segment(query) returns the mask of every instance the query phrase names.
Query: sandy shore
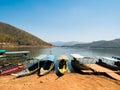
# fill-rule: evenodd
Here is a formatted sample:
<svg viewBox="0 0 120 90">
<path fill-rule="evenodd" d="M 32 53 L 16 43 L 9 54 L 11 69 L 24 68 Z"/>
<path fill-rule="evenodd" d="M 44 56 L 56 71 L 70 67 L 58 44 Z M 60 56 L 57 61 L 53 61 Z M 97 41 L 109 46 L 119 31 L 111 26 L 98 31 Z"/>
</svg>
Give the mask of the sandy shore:
<svg viewBox="0 0 120 90">
<path fill-rule="evenodd" d="M 38 77 L 37 74 L 33 74 L 33 75 L 20 78 L 14 79 L 13 80 L 13 76 L 10 75 L 6 76 L 0 76 L 0 90 L 120 90 L 120 81 L 114 80 L 101 75 L 98 76 L 94 75 L 84 75 L 76 73 L 67 73 L 63 76 L 59 78 L 58 77 L 54 72 L 50 72 L 49 74 L 41 77 Z"/>
</svg>

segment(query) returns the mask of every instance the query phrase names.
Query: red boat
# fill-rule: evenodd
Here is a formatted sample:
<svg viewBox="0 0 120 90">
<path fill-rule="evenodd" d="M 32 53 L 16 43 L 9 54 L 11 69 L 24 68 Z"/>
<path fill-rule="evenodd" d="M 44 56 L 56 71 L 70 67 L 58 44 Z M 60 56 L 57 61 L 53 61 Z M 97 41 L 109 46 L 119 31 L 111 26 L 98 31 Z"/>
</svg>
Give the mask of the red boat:
<svg viewBox="0 0 120 90">
<path fill-rule="evenodd" d="M 6 64 L 0 65 L 0 77 L 1 75 L 8 75 L 8 74 L 11 74 L 11 73 L 20 71 L 24 69 L 24 65 L 23 64 L 11 64 L 11 63 L 5 63 Z M 6 57 L 4 57 L 5 60 L 14 60 L 15 58 L 16 60 L 20 58 L 21 59 L 22 58 L 22 59 L 28 59 L 27 55 L 29 53 L 29 51 L 12 51 L 12 52 L 6 52 L 6 50 L 0 50 L 0 55 L 6 55 Z M 23 55 L 21 56 L 21 55 Z M 18 58 L 16 59 L 16 58 Z M 15 54 L 15 55 L 14 55 Z"/>
<path fill-rule="evenodd" d="M 15 65 L 9 65 L 0 69 L 0 77 L 2 75 L 6 75 L 10 74 L 14 72 L 17 72 L 23 69 L 24 67 L 24 65 L 22 64 L 17 64 Z"/>
</svg>

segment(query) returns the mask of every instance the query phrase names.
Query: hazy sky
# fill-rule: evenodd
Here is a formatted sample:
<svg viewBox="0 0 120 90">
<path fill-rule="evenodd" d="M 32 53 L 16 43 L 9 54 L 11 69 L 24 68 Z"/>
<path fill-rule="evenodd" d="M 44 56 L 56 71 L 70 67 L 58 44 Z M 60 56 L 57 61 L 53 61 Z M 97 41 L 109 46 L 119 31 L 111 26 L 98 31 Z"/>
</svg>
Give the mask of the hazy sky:
<svg viewBox="0 0 120 90">
<path fill-rule="evenodd" d="M 49 42 L 58 41 L 73 41 L 88 42 L 100 40 L 109 40 L 117 38 L 120 38 L 120 0 L 0 0 L 0 21 L 3 22 L 10 24 L 24 30 L 37 36 L 44 40 Z"/>
</svg>

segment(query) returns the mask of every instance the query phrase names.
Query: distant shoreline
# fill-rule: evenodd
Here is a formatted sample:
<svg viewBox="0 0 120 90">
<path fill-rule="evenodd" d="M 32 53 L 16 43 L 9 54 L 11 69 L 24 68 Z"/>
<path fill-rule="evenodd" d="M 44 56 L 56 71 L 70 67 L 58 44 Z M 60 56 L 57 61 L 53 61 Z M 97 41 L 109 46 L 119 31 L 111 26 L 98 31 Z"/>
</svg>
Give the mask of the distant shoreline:
<svg viewBox="0 0 120 90">
<path fill-rule="evenodd" d="M 75 46 L 55 46 L 58 47 L 67 47 L 76 48 L 80 48 L 93 49 L 120 49 L 120 47 L 87 47 Z"/>
<path fill-rule="evenodd" d="M 34 45 L 29 46 L 23 45 L 19 45 L 21 46 L 0 46 L 2 48 L 26 48 L 24 47 L 31 48 L 52 48 L 54 46 L 32 46 Z"/>
</svg>

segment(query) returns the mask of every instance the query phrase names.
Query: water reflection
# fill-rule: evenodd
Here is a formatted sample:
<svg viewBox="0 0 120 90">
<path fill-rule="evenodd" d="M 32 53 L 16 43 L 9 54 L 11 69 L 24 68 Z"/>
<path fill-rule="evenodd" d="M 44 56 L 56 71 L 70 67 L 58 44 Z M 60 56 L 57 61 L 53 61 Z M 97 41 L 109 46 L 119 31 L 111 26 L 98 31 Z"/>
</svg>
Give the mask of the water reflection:
<svg viewBox="0 0 120 90">
<path fill-rule="evenodd" d="M 8 51 L 28 51 L 26 50 L 30 51 L 29 57 L 32 57 L 33 58 L 38 56 L 42 54 L 48 54 L 53 53 L 51 54 L 55 55 L 55 60 L 57 60 L 58 56 L 62 54 L 65 54 L 69 57 L 68 66 L 71 71 L 73 70 L 71 66 L 71 62 L 72 58 L 70 55 L 70 54 L 75 53 L 80 54 L 84 56 L 92 56 L 90 57 L 103 56 L 110 57 L 115 56 L 119 56 L 120 54 L 120 49 L 92 49 L 78 48 L 63 47 L 44 48 L 31 48 L 27 47 L 29 48 L 2 48 L 0 49 L 4 49 Z M 57 68 L 57 61 L 55 61 L 55 72 Z M 95 59 L 94 62 L 91 63 L 94 63 L 97 61 Z"/>
<path fill-rule="evenodd" d="M 21 47 L 23 48 L 2 48 L 0 49 L 4 49 L 8 51 L 24 51 L 22 50 L 26 51 L 26 50 L 30 51 L 30 52 L 29 56 L 32 57 L 36 57 L 40 55 L 41 54 L 48 54 L 53 53 L 51 54 L 55 55 L 56 59 L 59 55 L 64 54 L 65 54 L 69 56 L 69 60 L 71 60 L 70 54 L 75 53 L 82 54 L 80 55 L 87 56 L 93 56 L 91 57 L 100 56 L 108 56 L 106 57 L 119 56 L 120 54 L 120 49 L 90 49 L 76 48 L 64 47 L 60 47 L 46 48 L 31 48 L 27 47 L 29 48 L 25 48 Z"/>
<path fill-rule="evenodd" d="M 22 50 L 26 51 L 26 50 L 30 51 L 30 57 L 35 57 L 40 55 L 41 54 L 50 54 L 50 52 L 53 52 L 51 53 L 57 57 L 62 54 L 65 54 L 69 56 L 71 53 L 76 53 L 86 56 L 94 56 L 92 57 L 97 56 L 106 56 L 110 57 L 115 56 L 119 56 L 120 54 L 120 49 L 88 49 L 78 48 L 64 47 L 60 47 L 46 48 L 34 48 L 26 47 L 28 48 L 24 47 L 25 48 L 21 47 L 22 48 L 2 48 L 0 49 L 4 49 L 8 51 L 24 51 Z"/>
</svg>

